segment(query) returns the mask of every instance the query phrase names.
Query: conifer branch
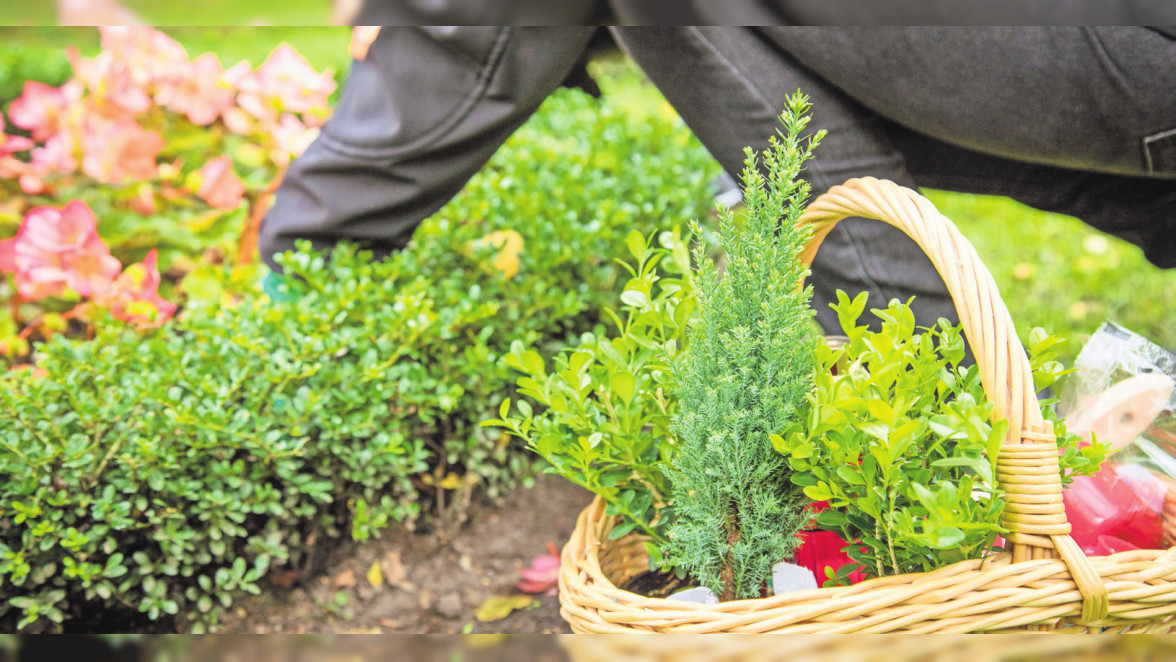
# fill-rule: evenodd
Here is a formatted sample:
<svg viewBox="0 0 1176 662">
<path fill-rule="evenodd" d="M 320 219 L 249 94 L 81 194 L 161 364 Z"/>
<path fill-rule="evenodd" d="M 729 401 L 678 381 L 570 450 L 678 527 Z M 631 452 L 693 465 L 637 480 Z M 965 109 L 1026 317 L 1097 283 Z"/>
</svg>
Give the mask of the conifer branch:
<svg viewBox="0 0 1176 662">
<path fill-rule="evenodd" d="M 798 532 L 809 523 L 808 500 L 791 481 L 787 459 L 775 451 L 768 437 L 790 424 L 812 386 L 817 336 L 811 321 L 811 287 L 797 288 L 809 271 L 797 258 L 811 233 L 796 226 L 811 188 L 797 176 L 825 132 L 801 138 L 809 122 L 807 97 L 797 91 L 780 117 L 782 126 L 761 156 L 766 177 L 754 152 L 748 147 L 742 179 L 746 210 L 741 228 L 731 210 L 720 209 L 720 245 L 729 261 L 721 277 L 701 248 L 695 250 L 699 323 L 690 333 L 686 350 L 673 359 L 678 410 L 673 429 L 682 450 L 673 467 L 666 467 L 678 520 L 671 529 L 665 557 L 670 564 L 684 568 L 724 600 L 759 596 L 775 563 L 793 558 Z"/>
</svg>

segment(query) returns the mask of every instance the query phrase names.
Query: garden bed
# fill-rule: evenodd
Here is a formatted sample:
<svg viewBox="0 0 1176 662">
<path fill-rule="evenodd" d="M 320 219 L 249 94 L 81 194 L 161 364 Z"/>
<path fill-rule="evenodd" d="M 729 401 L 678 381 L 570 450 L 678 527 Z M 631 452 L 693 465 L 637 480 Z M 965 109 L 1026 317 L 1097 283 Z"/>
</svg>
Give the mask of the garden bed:
<svg viewBox="0 0 1176 662">
<path fill-rule="evenodd" d="M 552 634 L 570 632 L 559 613 L 558 596 L 536 595 L 533 606 L 521 608 L 501 620 L 480 623 L 474 616 L 480 605 L 493 596 L 521 594 L 514 587 L 521 569 L 544 551 L 547 541 L 561 547 L 573 529 L 577 514 L 590 503 L 592 494 L 556 476 L 540 476 L 533 488 L 515 488 L 498 506 L 483 501 L 473 505 L 469 523 L 453 535 L 437 531 L 410 533 L 399 527 L 386 533 L 383 539 L 339 547 L 328 562 L 328 571 L 283 589 L 281 574 L 258 596 L 245 599 L 224 619 L 223 631 L 239 633 L 541 633 Z M 380 563 L 386 583 L 374 588 L 365 577 L 373 563 Z M 393 577 L 387 570 L 400 566 L 404 577 Z M 338 593 L 346 596 L 346 603 L 335 600 Z"/>
</svg>

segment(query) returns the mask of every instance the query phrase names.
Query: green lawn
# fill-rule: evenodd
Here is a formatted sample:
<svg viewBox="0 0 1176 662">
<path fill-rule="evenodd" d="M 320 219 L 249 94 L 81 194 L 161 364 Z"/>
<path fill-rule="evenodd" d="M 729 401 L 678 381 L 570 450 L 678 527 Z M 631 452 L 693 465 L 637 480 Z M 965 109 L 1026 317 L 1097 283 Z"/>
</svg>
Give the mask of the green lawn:
<svg viewBox="0 0 1176 662">
<path fill-rule="evenodd" d="M 1176 330 L 1169 322 L 1176 318 L 1176 270 L 1162 271 L 1147 263 L 1138 248 L 1092 230 L 1075 219 L 1042 213 L 1006 199 L 935 191 L 927 193 L 934 202 L 971 240 L 995 278 L 1023 336 L 1031 326 L 1040 326 L 1072 340 L 1064 355 L 1069 363 L 1084 341 L 1104 319 L 1112 319 L 1168 347 L 1176 347 Z M 332 67 L 345 75 L 348 65 L 346 28 L 270 28 L 185 27 L 167 29 L 194 55 L 207 51 L 216 51 L 227 65 L 244 58 L 257 65 L 281 40 L 295 45 L 316 67 Z M 0 28 L 0 104 L 5 100 L 4 90 L 18 89 L 21 67 L 4 67 L 6 52 L 23 51 L 22 64 L 35 70 L 64 61 L 63 47 L 74 43 L 87 53 L 97 48 L 97 32 L 91 29 L 43 28 Z M 596 70 L 617 78 L 611 89 L 630 97 L 623 106 L 633 122 L 648 114 L 673 112 L 657 92 L 632 74 L 632 69 L 609 62 Z M 232 2 L 241 12 L 252 11 L 260 2 Z M 314 3 L 291 0 L 289 8 L 309 7 Z M 229 4 L 220 0 L 205 0 L 203 8 Z M 150 0 L 140 0 L 145 8 Z"/>
<path fill-rule="evenodd" d="M 926 192 L 943 214 L 952 219 L 973 244 L 993 275 L 1023 338 L 1027 329 L 1037 325 L 1071 340 L 1063 353 L 1068 364 L 1084 342 L 1103 320 L 1114 320 L 1168 348 L 1176 348 L 1176 270 L 1160 270 L 1146 261 L 1138 247 L 1094 230 L 1074 218 L 1044 213 L 1004 198 L 930 191 Z"/>
<path fill-rule="evenodd" d="M 147 23 L 166 26 L 241 25 L 287 25 L 296 26 L 325 25 L 331 18 L 331 0 L 284 0 L 278 3 L 271 0 L 203 0 L 199 2 L 169 2 L 157 0 L 122 0 L 122 4 L 133 11 Z M 58 22 L 53 0 L 35 0 L 31 2 L 12 1 L 0 4 L 0 25 L 52 25 Z"/>
</svg>

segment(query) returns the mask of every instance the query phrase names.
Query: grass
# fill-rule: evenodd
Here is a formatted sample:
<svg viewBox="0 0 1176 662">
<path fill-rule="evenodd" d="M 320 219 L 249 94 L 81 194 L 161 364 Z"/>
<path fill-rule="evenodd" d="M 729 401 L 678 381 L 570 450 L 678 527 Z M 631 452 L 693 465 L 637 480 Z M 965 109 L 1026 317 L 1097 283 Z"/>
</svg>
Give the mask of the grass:
<svg viewBox="0 0 1176 662">
<path fill-rule="evenodd" d="M 1063 360 L 1068 366 L 1089 337 L 1104 320 L 1113 320 L 1167 348 L 1176 348 L 1176 270 L 1160 270 L 1146 261 L 1140 249 L 1126 242 L 1094 230 L 1075 218 L 1042 212 L 1001 197 L 979 196 L 937 191 L 925 191 L 941 212 L 954 221 L 974 246 L 992 274 L 1023 340 L 1032 326 L 1040 326 L 1070 341 L 1062 351 Z"/>
<path fill-rule="evenodd" d="M 224 64 L 231 64 L 244 59 L 259 65 L 280 42 L 287 42 L 294 46 L 317 68 L 331 67 L 338 71 L 346 71 L 350 62 L 348 53 L 349 29 L 341 27 L 299 27 L 277 26 L 255 27 L 197 27 L 169 27 L 164 31 L 183 44 L 191 57 L 207 52 L 216 52 Z M 76 45 L 84 55 L 91 55 L 99 49 L 98 30 L 91 28 L 50 27 L 0 27 L 0 53 L 12 48 L 27 48 L 44 49 L 44 57 L 64 59 L 64 48 Z"/>
<path fill-rule="evenodd" d="M 329 0 L 284 0 L 278 3 L 271 0 L 203 0 L 197 3 L 177 2 L 162 2 L 158 0 L 121 0 L 122 4 L 150 24 L 168 26 L 239 25 L 284 25 L 297 26 L 324 25 L 331 19 L 331 5 Z M 33 2 L 6 2 L 0 5 L 0 25 L 51 25 L 57 22 L 55 3 L 50 0 L 37 0 Z"/>
<path fill-rule="evenodd" d="M 1127 243 L 1091 229 L 1074 218 L 1040 212 L 1005 198 L 925 191 L 943 213 L 954 221 L 972 242 L 993 275 L 1023 338 L 1034 325 L 1070 339 L 1062 359 L 1069 364 L 1084 342 L 1104 319 L 1114 320 L 1167 347 L 1176 347 L 1176 330 L 1170 323 L 1176 310 L 1176 270 L 1162 271 L 1147 263 L 1140 250 Z M 167 29 L 192 55 L 215 51 L 227 65 L 243 59 L 259 64 L 278 43 L 285 41 L 295 46 L 318 68 L 331 67 L 345 75 L 349 65 L 346 28 L 331 27 L 309 28 L 278 27 L 250 28 L 214 27 L 187 27 Z M 21 49 L 35 53 L 38 64 L 64 58 L 63 47 L 76 44 L 85 54 L 99 47 L 95 29 L 51 28 L 0 28 L 0 61 L 6 50 Z M 629 102 L 623 105 L 630 122 L 649 115 L 674 112 L 663 98 L 630 67 L 613 59 L 598 64 L 595 74 L 609 76 L 613 91 L 623 90 Z M 0 70 L 0 91 L 19 88 L 19 81 L 10 80 L 22 72 Z M 238 0 L 230 4 L 245 13 L 261 5 L 255 0 Z M 231 5 L 221 0 L 204 0 L 200 12 Z M 326 2 L 290 0 L 290 11 Z M 150 0 L 140 0 L 145 9 Z"/>
</svg>

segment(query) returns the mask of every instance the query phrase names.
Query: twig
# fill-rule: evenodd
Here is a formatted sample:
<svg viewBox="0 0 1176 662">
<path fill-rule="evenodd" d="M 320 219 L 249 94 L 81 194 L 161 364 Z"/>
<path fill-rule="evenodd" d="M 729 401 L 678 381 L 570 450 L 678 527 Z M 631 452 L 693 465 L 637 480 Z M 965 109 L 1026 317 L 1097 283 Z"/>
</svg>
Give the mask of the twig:
<svg viewBox="0 0 1176 662">
<path fill-rule="evenodd" d="M 237 260 L 238 265 L 247 265 L 252 263 L 257 256 L 258 246 L 258 237 L 261 224 L 268 209 L 270 199 L 280 186 L 287 168 L 282 167 L 265 189 L 254 193 L 250 196 L 249 211 L 241 237 Z"/>
</svg>

